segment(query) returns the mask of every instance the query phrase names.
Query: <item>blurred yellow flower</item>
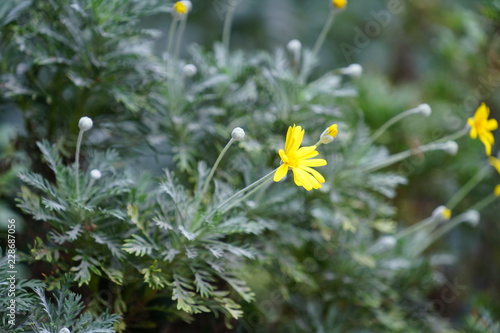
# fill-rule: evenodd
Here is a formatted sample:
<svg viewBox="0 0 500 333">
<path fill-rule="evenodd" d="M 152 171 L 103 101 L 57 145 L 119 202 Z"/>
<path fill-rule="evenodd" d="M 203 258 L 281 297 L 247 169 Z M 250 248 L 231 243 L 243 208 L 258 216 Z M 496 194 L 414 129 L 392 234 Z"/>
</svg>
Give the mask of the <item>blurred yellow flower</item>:
<svg viewBox="0 0 500 333">
<path fill-rule="evenodd" d="M 347 4 L 347 0 L 332 0 L 332 3 L 335 8 L 339 8 L 340 9 L 344 8 Z"/>
<path fill-rule="evenodd" d="M 174 11 L 178 14 L 183 15 L 187 13 L 188 12 L 188 8 L 186 4 L 182 1 L 177 1 L 173 6 Z"/>
<path fill-rule="evenodd" d="M 485 146 L 487 156 L 491 156 L 491 148 L 494 141 L 494 137 L 491 131 L 498 129 L 498 124 L 497 120 L 493 119 L 488 119 L 490 111 L 486 104 L 482 103 L 478 108 L 472 118 L 468 118 L 467 121 L 471 128 L 470 131 L 470 137 L 475 140 L 478 136 L 481 141 Z"/>
<path fill-rule="evenodd" d="M 294 181 L 297 186 L 302 186 L 307 190 L 318 189 L 322 187 L 321 183 L 325 183 L 325 180 L 321 174 L 312 168 L 326 165 L 328 163 L 323 159 L 311 159 L 319 154 L 316 150 L 316 146 L 312 146 L 300 147 L 305 132 L 301 126 L 294 125 L 289 127 L 287 132 L 285 144 L 285 149 L 280 149 L 279 152 L 280 157 L 283 163 L 276 171 L 274 177 L 274 181 L 277 182 L 281 180 L 287 173 L 289 168 L 291 168 L 294 175 Z"/>
<path fill-rule="evenodd" d="M 500 175 L 500 159 L 499 159 L 495 157 L 490 156 L 489 158 L 489 162 L 497 171 Z"/>
<path fill-rule="evenodd" d="M 500 197 L 500 184 L 496 186 L 494 190 L 494 195 L 498 197 Z"/>
</svg>

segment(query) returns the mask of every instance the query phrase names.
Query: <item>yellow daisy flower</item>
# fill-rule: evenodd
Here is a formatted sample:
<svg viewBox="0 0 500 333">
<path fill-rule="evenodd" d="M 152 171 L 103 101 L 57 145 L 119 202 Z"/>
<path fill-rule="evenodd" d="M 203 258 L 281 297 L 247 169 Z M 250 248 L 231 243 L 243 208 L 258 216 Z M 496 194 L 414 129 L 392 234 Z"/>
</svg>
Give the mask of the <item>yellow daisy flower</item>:
<svg viewBox="0 0 500 333">
<path fill-rule="evenodd" d="M 475 139 L 478 137 L 485 146 L 487 156 L 491 156 L 491 148 L 494 141 L 494 137 L 491 132 L 498 128 L 498 124 L 497 120 L 493 119 L 488 119 L 490 111 L 486 104 L 482 103 L 475 112 L 474 117 L 466 119 L 471 128 L 470 131 L 470 138 Z"/>
<path fill-rule="evenodd" d="M 273 181 L 278 182 L 287 174 L 289 168 L 291 168 L 294 176 L 294 181 L 297 186 L 302 186 L 307 190 L 318 189 L 322 187 L 321 183 L 325 183 L 325 180 L 321 174 L 312 168 L 326 165 L 327 161 L 323 159 L 311 159 L 319 154 L 316 150 L 316 146 L 312 146 L 300 147 L 305 132 L 301 126 L 289 126 L 286 137 L 285 148 L 278 151 L 283 164 L 276 170 Z"/>
<path fill-rule="evenodd" d="M 489 159 L 490 164 L 496 169 L 499 174 L 500 174 L 500 159 L 499 159 L 495 157 L 490 156 Z"/>
<path fill-rule="evenodd" d="M 345 7 L 346 7 L 347 4 L 347 0 L 332 0 L 332 3 L 335 8 L 337 8 L 341 9 Z"/>
</svg>

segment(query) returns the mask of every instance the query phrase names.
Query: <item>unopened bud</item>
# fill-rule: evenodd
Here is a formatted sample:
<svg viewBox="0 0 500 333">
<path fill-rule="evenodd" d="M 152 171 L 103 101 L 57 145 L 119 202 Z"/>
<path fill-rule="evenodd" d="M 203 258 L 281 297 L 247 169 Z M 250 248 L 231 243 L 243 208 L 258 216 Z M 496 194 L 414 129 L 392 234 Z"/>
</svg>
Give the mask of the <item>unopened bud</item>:
<svg viewBox="0 0 500 333">
<path fill-rule="evenodd" d="M 235 140 L 240 141 L 238 140 L 243 140 L 245 136 L 245 134 L 244 130 L 240 127 L 235 127 L 237 128 L 234 128 L 231 134 L 232 138 Z"/>
<path fill-rule="evenodd" d="M 300 52 L 301 52 L 302 47 L 302 43 L 298 40 L 297 39 L 293 39 L 288 42 L 286 47 L 288 51 L 295 55 L 296 54 Z"/>
<path fill-rule="evenodd" d="M 431 115 L 432 111 L 431 107 L 428 104 L 424 103 L 425 104 L 421 104 L 415 108 L 417 113 L 419 113 L 425 116 L 425 117 L 429 117 Z"/>
<path fill-rule="evenodd" d="M 356 63 L 340 69 L 340 72 L 341 74 L 350 76 L 354 78 L 358 78 L 361 77 L 363 70 L 362 66 L 360 64 L 356 64 Z"/>
<path fill-rule="evenodd" d="M 480 220 L 480 213 L 476 210 L 470 210 L 463 213 L 463 221 L 472 225 L 472 226 L 476 226 L 479 224 Z"/>
<path fill-rule="evenodd" d="M 330 126 L 321 134 L 320 139 L 321 144 L 327 144 L 332 142 L 338 134 L 338 125 L 336 124 L 334 124 Z"/>
<path fill-rule="evenodd" d="M 443 220 L 449 220 L 451 217 L 451 210 L 446 207 L 447 206 L 440 205 L 434 210 L 431 216 L 436 219 Z"/>
<path fill-rule="evenodd" d="M 192 77 L 196 75 L 197 73 L 197 68 L 195 65 L 191 64 L 186 64 L 183 68 L 183 72 L 186 77 Z"/>
<path fill-rule="evenodd" d="M 99 170 L 95 169 L 94 169 L 90 171 L 90 174 L 91 178 L 97 180 L 101 178 L 102 176 L 101 172 Z"/>
<path fill-rule="evenodd" d="M 85 116 L 85 117 L 80 118 L 78 125 L 81 131 L 86 131 L 92 128 L 93 124 L 93 122 L 91 118 Z"/>
<path fill-rule="evenodd" d="M 457 143 L 454 141 L 448 141 L 443 144 L 443 150 L 450 155 L 456 155 L 458 151 L 459 147 Z"/>
</svg>

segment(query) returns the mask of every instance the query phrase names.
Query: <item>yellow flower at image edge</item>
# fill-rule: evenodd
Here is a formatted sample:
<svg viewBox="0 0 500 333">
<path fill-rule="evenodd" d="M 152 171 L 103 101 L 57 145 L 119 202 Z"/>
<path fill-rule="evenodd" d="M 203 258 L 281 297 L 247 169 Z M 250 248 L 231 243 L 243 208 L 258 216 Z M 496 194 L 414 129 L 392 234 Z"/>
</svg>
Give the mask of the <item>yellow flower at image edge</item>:
<svg viewBox="0 0 500 333">
<path fill-rule="evenodd" d="M 473 118 L 468 118 L 467 121 L 471 128 L 470 131 L 470 138 L 475 139 L 478 137 L 485 146 L 487 156 L 491 156 L 491 148 L 494 142 L 494 137 L 491 132 L 498 128 L 498 124 L 497 120 L 493 119 L 488 119 L 490 111 L 486 104 L 482 103 L 478 108 L 475 113 Z"/>
<path fill-rule="evenodd" d="M 186 14 L 188 10 L 188 8 L 186 4 L 181 1 L 179 1 L 175 3 L 173 7 L 174 11 L 179 14 Z"/>
<path fill-rule="evenodd" d="M 322 187 L 321 183 L 325 183 L 325 180 L 321 174 L 312 168 L 326 165 L 328 163 L 323 159 L 311 159 L 319 154 L 316 150 L 317 146 L 312 146 L 300 147 L 304 136 L 304 131 L 301 126 L 294 126 L 289 126 L 286 137 L 285 149 L 279 149 L 279 155 L 283 163 L 276 171 L 274 177 L 274 181 L 277 182 L 281 180 L 287 173 L 289 168 L 291 168 L 294 176 L 294 181 L 297 186 L 302 186 L 307 190 L 318 189 Z"/>
<path fill-rule="evenodd" d="M 500 184 L 498 185 L 494 188 L 494 195 L 498 197 L 500 197 Z"/>
<path fill-rule="evenodd" d="M 335 8 L 340 8 L 340 9 L 344 8 L 347 4 L 347 0 L 332 0 L 332 3 Z"/>
<path fill-rule="evenodd" d="M 497 171 L 500 175 L 500 159 L 499 159 L 495 157 L 490 156 L 489 158 L 489 162 Z"/>
</svg>

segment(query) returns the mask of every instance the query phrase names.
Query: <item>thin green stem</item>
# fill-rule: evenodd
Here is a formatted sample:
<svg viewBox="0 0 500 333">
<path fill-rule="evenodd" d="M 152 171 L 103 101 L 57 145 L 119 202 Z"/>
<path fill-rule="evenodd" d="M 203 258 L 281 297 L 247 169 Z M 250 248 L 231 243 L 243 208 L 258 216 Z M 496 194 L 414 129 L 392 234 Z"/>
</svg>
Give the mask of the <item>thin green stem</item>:
<svg viewBox="0 0 500 333">
<path fill-rule="evenodd" d="M 185 30 L 187 18 L 187 15 L 185 15 L 181 20 L 180 22 L 180 26 L 177 35 L 176 40 L 176 44 L 174 54 L 174 59 L 177 59 L 179 55 L 181 42 L 183 38 L 183 35 Z"/>
<path fill-rule="evenodd" d="M 236 7 L 235 2 L 234 0 L 227 4 L 228 8 L 225 18 L 224 23 L 223 30 L 223 34 L 222 38 L 224 50 L 226 51 L 226 55 L 228 54 L 229 50 L 230 41 L 231 33 L 231 28 L 234 15 L 235 7 Z"/>
<path fill-rule="evenodd" d="M 329 14 L 321 32 L 316 41 L 312 52 L 313 56 L 316 57 L 323 44 L 326 37 L 333 23 L 336 12 L 336 11 L 332 9 Z"/>
<path fill-rule="evenodd" d="M 84 131 L 80 130 L 78 137 L 77 142 L 75 157 L 75 176 L 76 190 L 76 194 L 78 200 L 80 196 L 79 185 L 79 161 L 80 149 L 82 141 Z"/>
<path fill-rule="evenodd" d="M 467 213 L 467 211 L 457 216 L 446 223 L 439 228 L 430 233 L 428 238 L 426 238 L 425 242 L 418 247 L 414 252 L 414 255 L 417 256 L 419 255 L 426 249 L 431 245 L 438 239 L 439 239 L 459 224 L 468 220 L 464 219 Z"/>
<path fill-rule="evenodd" d="M 498 197 L 493 193 L 490 194 L 475 204 L 469 209 L 471 210 L 475 210 L 480 211 L 495 201 Z"/>
<path fill-rule="evenodd" d="M 219 155 L 211 169 L 205 181 L 200 193 L 199 192 L 199 197 L 200 199 L 204 196 L 208 189 L 208 187 L 214 175 L 215 171 L 220 163 L 220 162 L 232 144 L 235 140 L 231 138 Z"/>
<path fill-rule="evenodd" d="M 415 233 L 425 228 L 435 222 L 436 218 L 433 216 L 431 216 L 401 231 L 395 235 L 395 238 L 400 239 L 407 236 Z"/>
<path fill-rule="evenodd" d="M 272 179 L 274 172 L 271 173 L 262 178 L 262 182 L 257 185 L 250 191 L 235 201 L 229 204 L 221 210 L 221 213 L 224 213 L 239 203 L 243 201 L 252 195 L 266 185 L 269 184 Z"/>
<path fill-rule="evenodd" d="M 469 126 L 467 126 L 462 129 L 458 131 L 440 139 L 435 141 L 436 143 L 440 143 L 448 141 L 454 141 L 466 135 L 469 130 Z"/>
<path fill-rule="evenodd" d="M 390 119 L 380 127 L 379 128 L 372 136 L 370 140 L 370 143 L 374 142 L 377 138 L 378 138 L 391 126 L 401 120 L 409 116 L 418 112 L 417 108 L 413 108 L 400 113 Z"/>
<path fill-rule="evenodd" d="M 441 150 L 446 148 L 443 143 L 432 142 L 426 145 L 421 146 L 414 149 L 404 151 L 390 156 L 384 160 L 379 162 L 376 162 L 362 169 L 365 172 L 372 172 L 377 170 L 388 166 L 398 162 L 407 158 L 411 156 L 416 152 L 424 152 L 436 150 Z"/>
<path fill-rule="evenodd" d="M 167 56 L 171 56 L 171 50 L 174 38 L 176 28 L 179 21 L 177 18 L 174 18 L 172 22 L 171 23 L 168 36 L 166 52 L 167 54 Z"/>
<path fill-rule="evenodd" d="M 446 207 L 452 210 L 475 186 L 481 182 L 488 173 L 490 166 L 488 165 L 478 171 L 460 190 L 453 195 L 446 205 Z"/>
<path fill-rule="evenodd" d="M 241 201 L 241 198 L 234 203 L 230 202 L 237 199 L 247 191 L 248 191 L 260 185 L 272 176 L 276 170 L 273 170 L 273 171 L 251 184 L 237 192 L 220 204 L 214 209 L 209 212 L 205 218 L 205 219 L 209 219 L 217 212 L 222 210 L 222 208 L 226 208 L 227 211 L 227 207 L 224 206 L 230 205 L 230 207 L 232 207 L 237 203 Z"/>
</svg>

